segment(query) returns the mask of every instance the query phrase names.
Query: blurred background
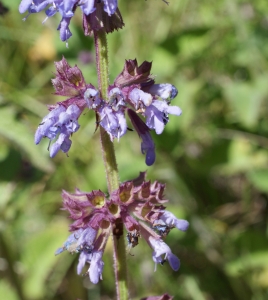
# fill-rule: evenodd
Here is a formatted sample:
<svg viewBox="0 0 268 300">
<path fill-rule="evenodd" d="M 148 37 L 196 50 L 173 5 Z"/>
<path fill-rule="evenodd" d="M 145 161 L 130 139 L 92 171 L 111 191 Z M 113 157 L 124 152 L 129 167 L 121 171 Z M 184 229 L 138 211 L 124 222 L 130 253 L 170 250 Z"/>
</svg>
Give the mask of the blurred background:
<svg viewBox="0 0 268 300">
<path fill-rule="evenodd" d="M 150 250 L 143 239 L 128 257 L 131 298 L 136 300 L 149 295 L 159 295 L 167 292 L 176 299 L 189 300 L 251 299 L 256 300 L 268 299 L 268 242 L 267 238 L 268 152 L 268 4 L 267 0 L 170 1 L 169 5 L 160 0 L 119 0 L 119 6 L 126 25 L 124 29 L 109 35 L 110 51 L 110 77 L 112 82 L 123 67 L 125 59 L 137 59 L 140 64 L 145 60 L 153 61 L 152 73 L 156 76 L 156 82 L 170 82 L 178 88 L 179 93 L 173 104 L 181 107 L 184 113 L 179 117 L 171 116 L 162 136 L 153 135 L 157 150 L 157 161 L 151 168 L 147 167 L 140 152 L 140 141 L 136 133 L 130 132 L 115 144 L 121 181 L 135 178 L 139 171 L 147 170 L 149 180 L 158 180 L 167 184 L 166 196 L 171 200 L 167 209 L 190 222 L 190 229 L 185 233 L 173 230 L 165 240 L 181 260 L 181 269 L 174 273 L 167 263 L 155 272 Z M 30 16 L 25 23 L 18 11 L 19 0 L 2 2 L 8 10 L 0 9 L 0 253 L 0 297 L 6 300 L 27 300 L 116 299 L 112 266 L 112 247 L 108 243 L 104 257 L 105 264 L 102 282 L 95 286 L 85 277 L 76 275 L 77 256 L 64 253 L 55 257 L 54 252 L 67 238 L 70 221 L 66 212 L 61 210 L 61 189 L 73 192 L 76 186 L 85 191 L 96 189 L 107 191 L 99 141 L 99 132 L 94 133 L 95 120 L 93 112 L 87 112 L 78 119 L 82 128 L 72 137 L 73 143 L 68 157 L 62 152 L 51 160 L 47 151 L 48 142 L 44 140 L 36 147 L 33 141 L 34 132 L 47 111 L 46 105 L 65 99 L 54 95 L 51 80 L 55 71 L 53 63 L 64 55 L 71 66 L 77 65 L 81 68 L 88 83 L 97 84 L 92 38 L 83 36 L 81 21 L 82 17 L 79 8 L 70 25 L 73 36 L 69 41 L 69 49 L 60 39 L 56 30 L 61 16 L 55 16 L 43 23 L 45 12 Z"/>
</svg>

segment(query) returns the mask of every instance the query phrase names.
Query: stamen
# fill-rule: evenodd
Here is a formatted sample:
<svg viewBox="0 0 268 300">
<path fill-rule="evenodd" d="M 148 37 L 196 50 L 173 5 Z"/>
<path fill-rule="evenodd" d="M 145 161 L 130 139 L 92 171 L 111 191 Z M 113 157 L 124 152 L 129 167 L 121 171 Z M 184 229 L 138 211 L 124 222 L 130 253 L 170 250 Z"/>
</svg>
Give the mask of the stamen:
<svg viewBox="0 0 268 300">
<path fill-rule="evenodd" d="M 29 13 L 21 20 L 26 21 L 28 17 L 29 17 L 31 13 Z"/>
<path fill-rule="evenodd" d="M 51 140 L 49 140 L 49 142 L 48 146 L 47 151 L 49 151 L 51 143 Z"/>
<path fill-rule="evenodd" d="M 47 21 L 48 17 L 47 17 L 42 21 L 42 25 L 43 24 Z"/>
</svg>

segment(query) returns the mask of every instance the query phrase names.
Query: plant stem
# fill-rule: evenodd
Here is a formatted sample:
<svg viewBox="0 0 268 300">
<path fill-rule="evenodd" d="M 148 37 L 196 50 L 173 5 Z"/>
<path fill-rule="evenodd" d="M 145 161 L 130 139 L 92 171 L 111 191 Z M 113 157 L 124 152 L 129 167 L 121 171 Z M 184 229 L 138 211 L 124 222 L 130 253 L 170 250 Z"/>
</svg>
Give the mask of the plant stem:
<svg viewBox="0 0 268 300">
<path fill-rule="evenodd" d="M 103 100 L 108 100 L 108 96 L 107 94 L 109 83 L 108 49 L 106 35 L 105 31 L 101 30 L 97 31 L 94 31 L 94 38 L 96 53 L 96 61 L 98 77 L 98 85 L 100 94 Z M 117 300 L 128 300 L 127 274 L 125 241 L 123 236 L 118 237 L 113 235 L 114 259 L 114 265 L 117 296 Z M 100 126 L 100 138 L 102 150 L 102 154 L 105 168 L 107 184 L 109 193 L 119 188 L 119 178 L 114 147 L 107 132 Z"/>
<path fill-rule="evenodd" d="M 96 59 L 98 78 L 98 83 L 99 91 L 103 100 L 108 100 L 107 92 L 109 84 L 109 76 L 108 47 L 107 43 L 106 34 L 104 31 L 94 31 L 94 37 L 96 52 Z M 100 131 L 102 150 L 103 158 L 105 167 L 107 184 L 109 193 L 110 193 L 114 190 L 118 189 L 119 185 L 119 179 L 117 166 L 114 148 L 114 146 L 105 130 L 100 126 Z"/>
</svg>

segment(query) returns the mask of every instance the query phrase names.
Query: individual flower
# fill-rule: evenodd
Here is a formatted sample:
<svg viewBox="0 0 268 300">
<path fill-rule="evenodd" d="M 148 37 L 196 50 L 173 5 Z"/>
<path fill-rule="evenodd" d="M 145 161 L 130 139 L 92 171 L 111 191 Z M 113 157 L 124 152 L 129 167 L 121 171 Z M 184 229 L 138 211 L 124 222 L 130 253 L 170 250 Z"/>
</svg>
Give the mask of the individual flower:
<svg viewBox="0 0 268 300">
<path fill-rule="evenodd" d="M 84 94 L 84 98 L 87 104 L 87 107 L 90 109 L 96 109 L 102 105 L 103 103 L 104 105 L 104 101 L 100 98 L 99 93 L 96 89 L 92 88 L 88 88 L 85 92 Z"/>
<path fill-rule="evenodd" d="M 106 131 L 109 135 L 112 141 L 115 137 L 119 140 L 121 136 L 122 136 L 126 133 L 127 129 L 127 125 L 126 120 L 124 114 L 124 112 L 120 110 L 116 111 L 115 111 L 109 106 L 104 106 L 99 110 L 100 118 L 100 124 Z"/>
<path fill-rule="evenodd" d="M 166 101 L 162 101 L 154 100 L 151 105 L 146 107 L 144 114 L 146 118 L 146 125 L 151 129 L 155 129 L 155 130 L 157 134 L 161 134 L 163 131 L 165 126 L 168 122 L 169 121 L 168 114 L 173 114 L 179 116 L 180 116 L 182 112 L 180 108 L 176 106 L 170 106 Z"/>
<path fill-rule="evenodd" d="M 139 245 L 139 238 L 145 240 L 153 251 L 152 258 L 155 263 L 155 271 L 157 264 L 163 265 L 167 260 L 173 270 L 176 271 L 180 268 L 180 261 L 170 248 L 164 241 L 165 237 L 175 226 L 182 231 L 188 229 L 188 222 L 185 220 L 179 220 L 171 213 L 165 210 L 163 203 L 169 201 L 164 197 L 165 185 L 156 181 L 152 183 L 145 180 L 145 173 L 143 172 L 134 180 L 121 183 L 118 189 L 113 191 L 109 196 L 99 190 L 88 193 L 78 190 L 74 193 L 69 193 L 64 190 L 62 194 L 63 200 L 63 206 L 70 214 L 70 218 L 75 221 L 69 226 L 72 233 L 61 248 L 56 251 L 56 255 L 66 250 L 70 252 L 79 254 L 79 262 L 77 268 L 78 274 L 81 274 L 85 266 L 89 264 L 88 272 L 91 282 L 96 283 L 102 278 L 102 272 L 104 265 L 102 258 L 108 238 L 112 232 L 117 239 L 124 238 L 123 228 L 124 226 L 126 231 L 127 251 Z M 159 229 L 158 224 L 161 224 L 162 228 L 166 228 L 165 236 Z"/>
<path fill-rule="evenodd" d="M 83 21 L 84 31 L 86 35 L 92 33 L 92 30 L 99 30 L 103 28 L 105 29 L 107 33 L 117 29 L 122 28 L 124 24 L 120 13 L 117 7 L 117 0 L 105 0 L 100 2 L 92 0 L 22 0 L 19 6 L 19 12 L 24 13 L 28 10 L 28 15 L 23 19 L 25 20 L 30 14 L 37 13 L 45 9 L 46 19 L 53 16 L 58 12 L 62 18 L 57 29 L 60 31 L 60 37 L 62 41 L 67 41 L 72 35 L 69 26 L 71 20 L 78 6 L 83 11 Z"/>
<path fill-rule="evenodd" d="M 61 150 L 66 154 L 69 150 L 72 143 L 70 139 L 71 134 L 77 131 L 80 126 L 77 121 L 81 113 L 81 111 L 78 106 L 74 104 L 69 106 L 67 109 L 62 105 L 59 104 L 43 119 L 36 132 L 35 137 L 35 143 L 39 144 L 42 138 L 46 137 L 50 139 L 50 142 L 56 139 L 55 143 L 50 147 L 50 156 L 53 157 L 56 155 L 59 150 Z"/>
<path fill-rule="evenodd" d="M 161 84 L 154 84 L 149 87 L 148 92 L 154 96 L 155 96 L 163 100 L 170 102 L 177 96 L 178 92 L 178 91 L 174 85 L 167 83 L 163 83 Z"/>
<path fill-rule="evenodd" d="M 102 277 L 102 272 L 104 264 L 102 260 L 103 251 L 102 246 L 99 241 L 105 238 L 107 242 L 108 235 L 106 234 L 108 233 L 100 235 L 100 237 L 96 238 L 98 230 L 94 230 L 91 226 L 84 229 L 81 228 L 73 232 L 68 238 L 62 247 L 56 250 L 55 255 L 59 254 L 66 250 L 73 254 L 74 253 L 79 253 L 79 260 L 77 268 L 77 273 L 81 274 L 84 267 L 87 262 L 90 266 L 87 272 L 92 283 L 97 284 Z"/>
<path fill-rule="evenodd" d="M 186 231 L 188 229 L 189 223 L 189 222 L 185 220 L 179 219 L 176 218 L 175 215 L 168 211 L 163 211 L 163 213 L 160 218 L 160 220 L 162 220 L 166 226 L 172 227 L 176 227 L 178 229 L 182 231 Z"/>
</svg>

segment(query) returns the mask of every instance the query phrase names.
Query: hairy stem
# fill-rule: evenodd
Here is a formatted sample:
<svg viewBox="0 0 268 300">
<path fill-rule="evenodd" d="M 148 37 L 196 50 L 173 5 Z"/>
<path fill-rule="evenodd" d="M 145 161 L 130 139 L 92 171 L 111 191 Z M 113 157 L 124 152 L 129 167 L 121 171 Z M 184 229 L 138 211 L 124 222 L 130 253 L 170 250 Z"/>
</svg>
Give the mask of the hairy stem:
<svg viewBox="0 0 268 300">
<path fill-rule="evenodd" d="M 108 49 L 106 35 L 105 31 L 99 30 L 101 31 L 94 31 L 94 37 L 96 52 L 96 61 L 98 77 L 98 86 L 100 94 L 103 99 L 108 100 L 108 96 L 107 94 L 109 83 L 109 72 L 108 53 Z M 114 236 L 113 240 L 114 254 L 114 263 L 116 286 L 117 296 L 117 300 L 127 300 L 128 298 L 127 276 L 126 259 L 126 253 L 124 237 L 122 236 L 118 237 Z M 119 178 L 118 171 L 113 143 L 111 141 L 109 136 L 105 130 L 100 126 L 100 137 L 102 150 L 102 154 L 104 163 L 109 194 L 110 193 L 115 190 L 119 188 Z"/>
<path fill-rule="evenodd" d="M 108 53 L 108 49 L 106 35 L 105 31 L 94 31 L 94 38 L 96 50 L 96 59 L 98 78 L 98 85 L 101 96 L 103 99 L 107 100 L 108 98 L 107 92 L 109 84 L 109 70 Z M 109 194 L 114 190 L 118 189 L 119 185 L 119 180 L 118 171 L 113 143 L 110 140 L 109 136 L 104 129 L 100 126 L 100 132 L 102 149 L 103 157 L 104 162 Z"/>
</svg>

